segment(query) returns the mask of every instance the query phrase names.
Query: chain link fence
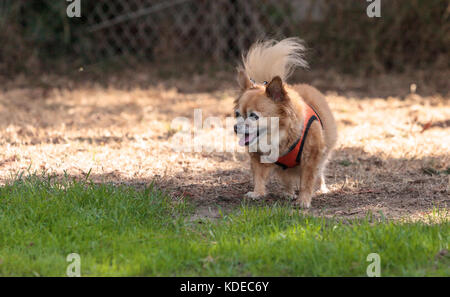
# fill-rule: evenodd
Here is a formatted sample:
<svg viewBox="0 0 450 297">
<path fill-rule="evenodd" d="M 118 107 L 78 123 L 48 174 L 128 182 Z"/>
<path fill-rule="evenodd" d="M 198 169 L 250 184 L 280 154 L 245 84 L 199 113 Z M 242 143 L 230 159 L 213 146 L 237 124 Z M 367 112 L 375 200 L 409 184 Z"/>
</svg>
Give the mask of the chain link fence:
<svg viewBox="0 0 450 297">
<path fill-rule="evenodd" d="M 187 60 L 192 59 L 211 60 L 215 62 L 224 62 L 231 58 L 237 57 L 239 53 L 247 48 L 255 39 L 270 36 L 274 37 L 293 36 L 297 35 L 299 23 L 306 19 L 320 20 L 321 1 L 295 0 L 248 0 L 244 1 L 216 0 L 129 0 L 99 0 L 95 4 L 90 12 L 86 12 L 88 31 L 95 43 L 90 52 L 96 57 L 123 55 L 141 56 L 154 60 Z"/>
<path fill-rule="evenodd" d="M 177 66 L 187 63 L 209 67 L 235 64 L 241 52 L 245 50 L 256 40 L 262 38 L 281 38 L 295 36 L 305 39 L 308 49 L 308 59 L 313 68 L 337 68 L 345 72 L 362 72 L 403 71 L 408 67 L 429 67 L 436 64 L 443 68 L 448 68 L 450 8 L 447 0 L 398 0 L 382 1 L 381 18 L 369 18 L 365 11 L 370 2 L 364 0 L 139 0 L 81 0 L 81 18 L 69 18 L 66 12 L 68 5 L 72 3 L 65 0 L 0 0 L 0 65 L 0 71 L 26 71 L 48 65 L 75 62 L 79 64 L 92 63 L 118 57 L 143 62 L 171 64 Z"/>
</svg>

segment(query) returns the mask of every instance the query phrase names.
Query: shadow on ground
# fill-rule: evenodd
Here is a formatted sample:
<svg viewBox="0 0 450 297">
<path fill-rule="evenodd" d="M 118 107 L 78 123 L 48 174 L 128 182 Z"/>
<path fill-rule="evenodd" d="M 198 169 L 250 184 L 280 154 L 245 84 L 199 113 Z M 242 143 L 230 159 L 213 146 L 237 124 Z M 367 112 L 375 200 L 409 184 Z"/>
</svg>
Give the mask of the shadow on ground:
<svg viewBox="0 0 450 297">
<path fill-rule="evenodd" d="M 311 209 L 304 211 L 309 214 L 320 216 L 348 218 L 361 218 L 371 213 L 375 216 L 383 216 L 394 219 L 405 218 L 420 219 L 438 209 L 444 212 L 448 209 L 450 201 L 449 194 L 449 175 L 445 170 L 432 172 L 427 172 L 421 167 L 424 161 L 420 159 L 413 160 L 392 158 L 384 159 L 379 156 L 369 154 L 358 148 L 343 148 L 336 151 L 333 158 L 329 164 L 326 176 L 327 182 L 330 192 L 326 194 L 317 193 L 313 199 Z M 225 213 L 237 208 L 244 202 L 249 205 L 259 206 L 279 204 L 294 204 L 282 195 L 283 191 L 275 177 L 270 178 L 268 186 L 268 194 L 260 200 L 256 201 L 243 198 L 244 194 L 252 189 L 251 176 L 249 170 L 248 161 L 245 154 L 241 154 L 236 161 L 238 167 L 241 163 L 243 168 L 210 170 L 194 175 L 187 174 L 182 164 L 179 172 L 170 177 L 165 177 L 157 175 L 147 178 L 127 178 L 116 173 L 93 174 L 89 177 L 98 182 L 107 182 L 117 184 L 124 184 L 140 188 L 153 183 L 159 188 L 164 190 L 175 199 L 182 197 L 195 205 L 196 212 L 192 219 L 203 218 L 214 218 L 219 217 L 219 210 Z M 209 155 L 219 162 L 232 158 L 232 154 L 216 154 Z M 433 162 L 434 158 L 428 158 L 425 162 Z M 439 156 L 434 159 L 439 160 Z"/>
</svg>

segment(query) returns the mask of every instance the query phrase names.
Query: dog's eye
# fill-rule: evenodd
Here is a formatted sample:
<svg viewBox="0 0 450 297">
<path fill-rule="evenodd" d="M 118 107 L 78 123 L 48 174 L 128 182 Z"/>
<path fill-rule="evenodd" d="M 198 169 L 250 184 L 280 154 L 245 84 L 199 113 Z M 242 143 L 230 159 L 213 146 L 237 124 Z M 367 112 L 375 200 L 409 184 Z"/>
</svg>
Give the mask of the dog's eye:
<svg viewBox="0 0 450 297">
<path fill-rule="evenodd" d="M 237 111 L 235 111 L 235 116 L 236 118 L 240 116 L 240 113 Z"/>
<path fill-rule="evenodd" d="M 259 118 L 258 115 L 253 112 L 248 116 L 255 119 L 256 120 L 260 119 Z"/>
</svg>

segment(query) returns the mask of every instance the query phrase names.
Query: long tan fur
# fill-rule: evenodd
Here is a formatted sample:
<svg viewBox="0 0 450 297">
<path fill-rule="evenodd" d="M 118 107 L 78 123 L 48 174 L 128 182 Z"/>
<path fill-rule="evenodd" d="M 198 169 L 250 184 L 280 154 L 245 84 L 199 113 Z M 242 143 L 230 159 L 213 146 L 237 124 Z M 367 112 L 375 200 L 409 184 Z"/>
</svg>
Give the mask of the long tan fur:
<svg viewBox="0 0 450 297">
<path fill-rule="evenodd" d="M 304 59 L 304 52 L 305 48 L 301 39 L 293 37 L 282 40 L 278 42 L 274 40 L 261 41 L 255 42 L 244 57 L 243 55 L 243 61 L 244 69 L 248 76 L 256 82 L 258 83 L 269 82 L 273 77 L 278 76 L 284 81 L 290 76 L 296 67 L 308 67 L 307 63 Z"/>
</svg>

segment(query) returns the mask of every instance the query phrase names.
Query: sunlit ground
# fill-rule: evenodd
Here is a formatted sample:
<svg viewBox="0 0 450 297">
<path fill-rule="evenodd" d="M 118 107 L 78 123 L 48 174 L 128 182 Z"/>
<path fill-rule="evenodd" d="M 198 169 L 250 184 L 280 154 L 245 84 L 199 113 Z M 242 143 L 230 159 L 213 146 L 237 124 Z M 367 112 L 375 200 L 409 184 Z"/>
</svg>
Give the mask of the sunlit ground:
<svg viewBox="0 0 450 297">
<path fill-rule="evenodd" d="M 171 126 L 172 119 L 181 116 L 189 118 L 193 124 L 194 109 L 201 109 L 203 118 L 218 116 L 225 126 L 225 118 L 232 116 L 233 101 L 235 96 L 234 81 L 224 84 L 209 83 L 208 88 L 195 88 L 192 84 L 202 86 L 202 77 L 195 77 L 174 87 L 169 87 L 164 81 L 141 87 L 110 84 L 106 87 L 91 83 L 73 85 L 69 82 L 63 87 L 46 87 L 18 85 L 0 91 L 0 183 L 4 184 L 20 173 L 45 172 L 53 174 L 83 177 L 87 175 L 96 182 L 110 182 L 141 187 L 153 182 L 160 188 L 167 190 L 174 199 L 183 197 L 196 205 L 195 217 L 219 217 L 218 208 L 231 209 L 240 204 L 244 195 L 251 187 L 248 159 L 244 152 L 174 152 L 173 145 L 177 129 Z M 329 91 L 325 93 L 338 123 L 339 143 L 327 171 L 326 177 L 331 193 L 317 195 L 312 202 L 311 214 L 342 217 L 363 217 L 369 212 L 391 218 L 420 219 L 437 209 L 446 214 L 449 205 L 450 135 L 450 106 L 448 94 L 437 94 L 430 96 L 410 95 L 378 98 L 372 92 L 355 94 Z M 199 139 L 201 143 L 210 145 L 213 138 L 224 139 L 223 145 L 236 146 L 237 140 L 229 129 L 219 126 L 204 130 Z M 283 199 L 279 193 L 276 180 L 272 180 L 270 186 L 271 192 L 262 203 L 272 204 Z M 325 82 L 318 82 L 319 87 Z"/>
</svg>

